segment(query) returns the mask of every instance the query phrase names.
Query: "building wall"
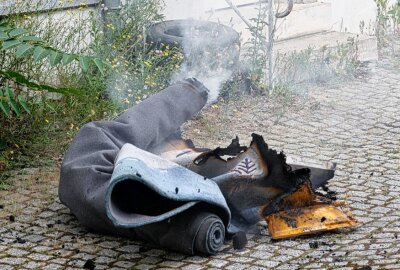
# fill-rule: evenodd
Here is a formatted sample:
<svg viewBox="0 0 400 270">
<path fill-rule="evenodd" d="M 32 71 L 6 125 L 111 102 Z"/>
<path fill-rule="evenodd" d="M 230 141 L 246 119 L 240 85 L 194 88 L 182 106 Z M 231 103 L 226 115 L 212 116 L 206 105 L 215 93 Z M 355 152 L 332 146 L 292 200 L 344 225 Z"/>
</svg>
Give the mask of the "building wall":
<svg viewBox="0 0 400 270">
<path fill-rule="evenodd" d="M 355 33 L 372 33 L 374 27 L 376 15 L 376 6 L 374 0 L 317 0 L 321 3 L 328 3 L 331 9 L 330 14 L 326 14 L 326 6 L 316 7 L 315 11 L 309 10 L 306 12 L 296 12 L 299 14 L 304 13 L 305 16 L 297 16 L 293 13 L 286 20 L 289 22 L 284 22 L 282 33 L 279 34 L 283 37 L 292 36 L 296 34 L 311 32 L 321 29 Z M 167 19 L 184 19 L 189 18 L 205 20 L 219 21 L 226 24 L 230 24 L 240 32 L 245 31 L 246 26 L 229 7 L 225 0 L 165 0 L 166 5 L 165 14 Z M 63 1 L 53 0 L 31 0 L 29 6 L 33 3 L 42 3 L 43 9 L 48 10 L 55 6 L 63 8 L 79 7 L 82 2 L 91 5 L 97 5 L 102 2 L 107 6 L 118 6 L 121 0 L 67 0 Z M 249 20 L 256 15 L 255 9 L 259 0 L 232 0 Z M 8 13 L 11 7 L 15 4 L 16 0 L 0 0 L 0 15 Z M 295 2 L 314 2 L 309 0 L 295 0 Z M 365 26 L 360 30 L 360 22 Z M 388 0 L 393 4 L 397 0 Z M 283 3 L 286 0 L 278 0 Z"/>
<path fill-rule="evenodd" d="M 364 32 L 365 33 L 373 33 L 373 31 L 376 19 L 376 5 L 374 0 L 331 0 L 332 8 L 332 20 L 333 29 L 337 31 L 343 32 L 358 33 Z"/>
<path fill-rule="evenodd" d="M 321 5 L 315 4 L 315 11 L 309 10 L 305 12 L 300 11 L 296 14 L 305 14 L 297 17 L 293 13 L 286 19 L 292 21 L 291 26 L 286 28 L 288 34 L 282 33 L 282 37 L 290 36 L 294 33 L 298 34 L 302 32 L 306 33 L 319 29 L 330 30 L 354 33 L 372 33 L 374 27 L 376 16 L 376 6 L 374 0 L 318 0 Z M 166 7 L 165 11 L 166 19 L 184 19 L 189 18 L 207 20 L 220 21 L 226 24 L 231 21 L 235 24 L 240 24 L 240 20 L 233 11 L 229 12 L 229 7 L 225 0 L 166 0 Z M 255 9 L 256 5 L 252 7 L 246 5 L 259 2 L 252 0 L 232 0 L 249 20 L 255 13 L 250 10 Z M 237 28 L 239 32 L 243 31 L 243 25 Z M 362 21 L 364 25 L 364 30 L 359 28 Z M 314 28 L 310 31 L 306 31 L 309 26 Z M 326 5 L 331 6 L 327 13 Z M 389 0 L 394 2 L 397 0 Z"/>
<path fill-rule="evenodd" d="M 229 10 L 229 5 L 223 0 L 169 0 L 165 0 L 166 5 L 165 14 L 167 19 L 184 19 L 189 18 L 207 20 L 212 13 L 220 11 L 221 9 L 228 8 Z M 234 3 L 239 6 L 259 2 L 254 0 L 233 0 Z"/>
</svg>

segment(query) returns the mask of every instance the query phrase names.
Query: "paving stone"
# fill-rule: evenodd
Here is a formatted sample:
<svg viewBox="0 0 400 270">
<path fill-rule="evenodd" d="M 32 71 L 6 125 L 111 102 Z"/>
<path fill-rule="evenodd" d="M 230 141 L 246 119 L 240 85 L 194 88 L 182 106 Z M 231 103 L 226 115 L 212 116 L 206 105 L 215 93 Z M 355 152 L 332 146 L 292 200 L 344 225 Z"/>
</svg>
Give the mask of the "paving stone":
<svg viewBox="0 0 400 270">
<path fill-rule="evenodd" d="M 53 257 L 45 254 L 35 253 L 34 253 L 27 256 L 27 257 L 33 260 L 38 261 L 46 261 L 51 259 Z"/>
<path fill-rule="evenodd" d="M 197 270 L 204 269 L 205 267 L 200 265 L 190 264 L 188 265 L 183 266 L 185 267 L 181 267 L 182 270 Z"/>
<path fill-rule="evenodd" d="M 161 261 L 158 265 L 159 266 L 173 268 L 179 268 L 183 265 L 185 264 L 182 262 L 177 261 L 163 260 L 165 261 Z"/>
<path fill-rule="evenodd" d="M 23 258 L 5 257 L 7 258 L 4 258 L 0 259 L 0 264 L 19 265 L 20 265 L 26 262 L 28 260 L 24 258 Z"/>
<path fill-rule="evenodd" d="M 59 270 L 64 269 L 64 267 L 60 265 L 56 264 L 49 264 L 45 266 L 41 269 L 46 270 Z"/>
<path fill-rule="evenodd" d="M 40 269 L 44 267 L 45 267 L 47 262 L 41 262 L 29 261 L 28 263 L 24 264 L 24 267 L 28 269 Z M 0 269 L 2 269 L 1 267 Z"/>
<path fill-rule="evenodd" d="M 15 268 L 13 266 L 2 264 L 0 262 L 0 269 L 5 270 L 14 270 Z"/>
<path fill-rule="evenodd" d="M 123 268 L 131 268 L 134 264 L 133 262 L 125 261 L 116 261 L 118 262 L 114 263 L 114 267 L 115 266 Z"/>
<path fill-rule="evenodd" d="M 235 263 L 230 265 L 226 267 L 225 268 L 225 269 L 232 270 L 239 270 L 246 269 L 250 266 L 248 265 L 239 263 Z"/>
<path fill-rule="evenodd" d="M 100 256 L 95 258 L 95 262 L 101 264 L 107 264 L 107 265 L 111 263 L 116 261 L 116 259 L 114 258 L 104 256 Z"/>
<path fill-rule="evenodd" d="M 139 263 L 146 264 L 157 264 L 157 263 L 162 261 L 162 259 L 161 258 L 149 256 L 150 257 L 146 257 L 138 262 L 141 262 Z"/>
<path fill-rule="evenodd" d="M 16 257 L 23 257 L 28 254 L 29 254 L 29 252 L 19 249 L 12 248 L 8 250 L 7 249 L 6 253 L 11 256 Z"/>
<path fill-rule="evenodd" d="M 140 265 L 136 265 L 134 268 L 134 269 L 143 270 L 153 269 L 157 266 L 153 265 L 141 264 Z"/>
<path fill-rule="evenodd" d="M 254 261 L 254 264 L 264 267 L 270 268 L 275 267 L 280 264 L 279 263 L 279 262 L 267 260 L 258 260 Z"/>
<path fill-rule="evenodd" d="M 228 264 L 228 262 L 224 260 L 216 259 L 210 259 L 212 260 L 208 261 L 207 265 L 213 267 L 219 267 L 217 268 L 221 267 L 226 266 L 224 265 Z"/>
</svg>

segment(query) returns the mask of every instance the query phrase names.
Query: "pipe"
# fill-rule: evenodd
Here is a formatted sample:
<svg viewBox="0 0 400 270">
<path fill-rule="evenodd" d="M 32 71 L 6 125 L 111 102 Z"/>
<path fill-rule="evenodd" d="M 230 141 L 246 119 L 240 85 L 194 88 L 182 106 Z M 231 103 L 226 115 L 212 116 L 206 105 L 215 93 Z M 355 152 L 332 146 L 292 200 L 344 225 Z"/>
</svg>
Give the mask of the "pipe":
<svg viewBox="0 0 400 270">
<path fill-rule="evenodd" d="M 288 0 L 288 5 L 286 10 L 282 12 L 278 13 L 276 13 L 275 17 L 278 18 L 283 18 L 287 16 L 292 12 L 294 4 L 294 1 L 292 0 Z"/>
<path fill-rule="evenodd" d="M 251 30 L 255 27 L 243 16 L 238 8 L 233 2 L 229 0 L 225 0 L 228 4 L 234 11 L 242 20 L 249 28 Z M 259 37 L 260 41 L 264 44 L 263 45 L 267 46 L 268 43 L 267 40 L 261 37 Z"/>
<path fill-rule="evenodd" d="M 225 0 L 228 4 L 234 11 L 243 21 L 250 29 L 254 27 L 241 13 L 235 4 L 230 0 Z"/>
</svg>

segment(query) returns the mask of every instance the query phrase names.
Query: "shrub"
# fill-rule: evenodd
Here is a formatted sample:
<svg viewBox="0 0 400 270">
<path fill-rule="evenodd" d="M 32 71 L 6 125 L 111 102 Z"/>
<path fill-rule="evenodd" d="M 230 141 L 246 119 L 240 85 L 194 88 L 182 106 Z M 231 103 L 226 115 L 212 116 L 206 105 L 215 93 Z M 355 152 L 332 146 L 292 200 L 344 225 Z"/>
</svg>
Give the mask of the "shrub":
<svg viewBox="0 0 400 270">
<path fill-rule="evenodd" d="M 100 7 L 96 10 L 89 11 L 83 6 L 78 9 L 68 11 L 62 18 L 53 16 L 53 12 L 40 13 L 36 12 L 10 16 L 0 35 L 4 41 L 12 40 L 15 44 L 0 51 L 0 170 L 3 178 L 8 177 L 5 171 L 28 166 L 36 166 L 57 160 L 81 125 L 89 121 L 114 118 L 120 110 L 139 102 L 151 94 L 164 88 L 169 82 L 171 74 L 178 69 L 183 57 L 179 50 L 167 47 L 157 49 L 146 41 L 147 29 L 152 23 L 163 19 L 160 13 L 163 3 L 157 0 L 132 0 L 126 2 L 118 12 L 107 12 Z M 15 29 L 21 29 L 19 34 L 12 38 L 11 32 Z"/>
<path fill-rule="evenodd" d="M 126 108 L 141 101 L 150 95 L 164 88 L 169 84 L 171 76 L 178 69 L 180 64 L 183 59 L 183 55 L 179 49 L 166 46 L 158 50 L 153 44 L 147 42 L 148 29 L 155 22 L 163 19 L 161 12 L 163 5 L 163 1 L 153 0 L 133 0 L 126 2 L 118 13 L 108 16 L 103 28 L 97 25 L 97 20 L 93 19 L 92 32 L 94 38 L 90 48 L 97 54 L 108 60 L 111 65 L 112 69 L 108 77 L 104 78 L 102 87 L 105 87 L 106 95 L 122 108 Z M 103 77 L 90 77 L 89 81 L 103 80 Z"/>
</svg>

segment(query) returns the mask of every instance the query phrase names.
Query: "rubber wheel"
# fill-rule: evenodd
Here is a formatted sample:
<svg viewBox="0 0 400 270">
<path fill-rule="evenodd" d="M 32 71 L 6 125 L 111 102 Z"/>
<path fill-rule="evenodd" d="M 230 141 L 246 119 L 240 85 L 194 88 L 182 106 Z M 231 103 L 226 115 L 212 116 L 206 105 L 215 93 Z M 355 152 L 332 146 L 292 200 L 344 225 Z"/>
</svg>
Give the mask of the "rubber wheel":
<svg viewBox="0 0 400 270">
<path fill-rule="evenodd" d="M 189 70 L 196 66 L 195 70 L 233 70 L 238 67 L 240 52 L 240 37 L 238 33 L 230 27 L 217 23 L 207 21 L 189 20 L 172 20 L 154 24 L 149 31 L 149 36 L 148 40 L 153 47 L 161 49 L 166 46 L 173 47 L 183 48 L 184 54 L 187 61 L 186 63 Z M 207 66 L 201 67 L 203 65 Z"/>
<path fill-rule="evenodd" d="M 210 43 L 223 47 L 234 45 L 232 44 L 240 45 L 240 34 L 230 27 L 214 22 L 194 20 L 171 20 L 154 24 L 150 29 L 149 34 L 149 41 L 154 43 L 172 46 L 183 46 L 185 33 L 190 33 L 190 39 L 196 43 L 201 43 L 206 36 Z"/>
</svg>

